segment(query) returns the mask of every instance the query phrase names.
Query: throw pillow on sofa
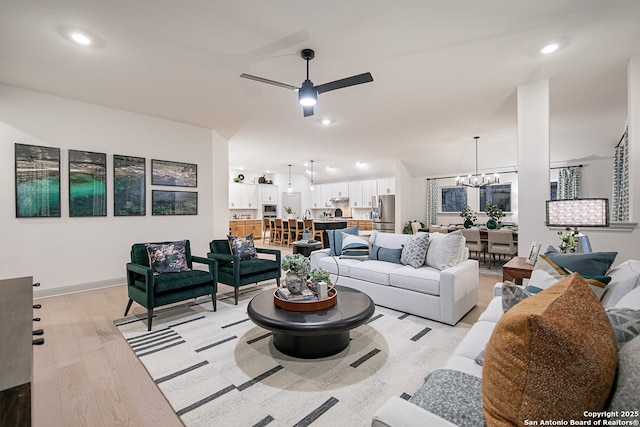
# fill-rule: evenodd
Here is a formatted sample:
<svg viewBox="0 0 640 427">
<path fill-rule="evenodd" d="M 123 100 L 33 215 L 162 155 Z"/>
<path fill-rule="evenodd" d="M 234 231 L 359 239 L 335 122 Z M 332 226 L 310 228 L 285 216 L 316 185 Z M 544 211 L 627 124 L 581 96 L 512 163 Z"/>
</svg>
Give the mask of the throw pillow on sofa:
<svg viewBox="0 0 640 427">
<path fill-rule="evenodd" d="M 154 271 L 154 275 L 166 273 L 180 272 L 189 270 L 186 257 L 185 244 L 185 240 L 164 244 L 145 244 L 149 258 L 149 265 Z"/>
<path fill-rule="evenodd" d="M 394 263 L 401 264 L 401 259 L 402 249 L 395 249 L 382 247 L 377 245 L 373 244 L 371 248 L 369 258 L 373 260 L 377 260 L 389 262 Z"/>
<path fill-rule="evenodd" d="M 549 246 L 546 253 L 544 255 L 549 259 L 559 266 L 572 272 L 576 272 L 585 277 L 604 276 L 614 262 L 617 252 L 600 252 L 567 254 L 558 252 L 553 246 Z"/>
<path fill-rule="evenodd" d="M 353 235 L 358 235 L 359 225 L 356 226 L 345 228 L 344 229 L 326 230 L 327 235 L 330 248 L 330 256 L 337 256 L 341 255 L 342 249 L 342 233 L 345 233 Z"/>
<path fill-rule="evenodd" d="M 636 260 L 627 260 L 610 270 L 607 275 L 612 278 L 611 283 L 602 299 L 603 305 L 608 306 L 615 306 L 617 302 L 631 291 L 640 286 L 640 261 Z"/>
<path fill-rule="evenodd" d="M 420 232 L 408 238 L 401 252 L 401 258 L 400 260 L 403 265 L 409 265 L 414 268 L 420 268 L 425 262 L 427 251 L 429 244 L 429 235 L 426 233 Z"/>
<path fill-rule="evenodd" d="M 537 260 L 528 283 L 524 289 L 533 295 L 553 285 L 570 274 L 563 269 L 544 255 L 540 255 Z M 591 287 L 594 293 L 601 299 L 611 278 L 606 276 L 599 276 L 594 278 L 586 277 L 582 276 Z"/>
<path fill-rule="evenodd" d="M 608 411 L 618 411 L 619 415 L 623 411 L 640 411 L 640 399 L 638 399 L 638 390 L 640 390 L 640 371 L 637 366 L 640 366 L 640 336 L 625 345 L 618 353 L 618 362 L 616 380 L 613 392 L 610 400 L 606 409 Z"/>
<path fill-rule="evenodd" d="M 430 237 L 429 245 L 426 258 L 426 265 L 441 270 L 457 265 L 460 261 L 465 245 L 465 239 L 460 231 L 455 231 L 445 235 L 441 233 L 429 233 Z"/>
<path fill-rule="evenodd" d="M 253 234 L 252 233 L 244 237 L 228 235 L 229 246 L 232 255 L 238 257 L 240 261 L 248 260 L 257 258 L 257 253 L 254 242 Z"/>
<path fill-rule="evenodd" d="M 486 347 L 482 373 L 482 388 L 484 413 L 488 425 L 521 425 L 524 420 L 583 420 L 585 411 L 598 411 L 604 407 L 613 385 L 616 368 L 616 340 L 604 309 L 586 282 L 577 274 L 572 274 L 546 290 L 524 300 L 505 313 L 497 323 Z"/>
<path fill-rule="evenodd" d="M 348 234 L 343 232 L 342 235 L 342 248 L 340 258 L 355 259 L 369 259 L 369 243 L 368 239 L 362 237 L 357 235 Z"/>
<path fill-rule="evenodd" d="M 523 287 L 516 284 L 510 281 L 504 281 L 502 287 L 502 308 L 504 313 L 521 301 L 533 294 L 528 291 Z"/>
</svg>

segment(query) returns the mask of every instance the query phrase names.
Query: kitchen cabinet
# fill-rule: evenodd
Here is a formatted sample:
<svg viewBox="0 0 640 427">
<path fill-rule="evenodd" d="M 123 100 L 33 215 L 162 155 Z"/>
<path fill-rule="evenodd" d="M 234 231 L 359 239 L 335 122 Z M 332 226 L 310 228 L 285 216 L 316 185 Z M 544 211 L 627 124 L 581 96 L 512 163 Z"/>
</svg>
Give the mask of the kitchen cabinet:
<svg viewBox="0 0 640 427">
<path fill-rule="evenodd" d="M 362 182 L 353 182 L 349 183 L 349 205 L 353 208 L 372 208 L 372 198 L 376 193 L 376 181 L 364 181 Z"/>
<path fill-rule="evenodd" d="M 335 183 L 331 184 L 331 193 L 330 198 L 339 198 L 349 197 L 349 184 L 345 182 L 346 183 Z"/>
<path fill-rule="evenodd" d="M 357 220 L 351 219 L 347 221 L 347 227 L 350 227 L 358 225 L 359 227 L 359 231 L 372 231 L 373 229 L 372 224 L 372 220 Z"/>
<path fill-rule="evenodd" d="M 315 185 L 312 193 L 311 194 L 311 207 L 315 209 L 323 209 L 332 206 L 330 201 L 332 188 L 331 189 L 331 184 L 322 184 L 320 185 Z"/>
<path fill-rule="evenodd" d="M 243 237 L 249 234 L 253 233 L 254 239 L 258 239 L 262 238 L 262 220 L 256 219 L 258 220 L 233 220 L 229 221 L 229 233 L 234 236 L 239 236 Z"/>
<path fill-rule="evenodd" d="M 259 184 L 260 192 L 260 199 L 263 204 L 277 204 L 278 198 L 278 186 L 270 184 Z"/>
<path fill-rule="evenodd" d="M 377 180 L 377 195 L 395 194 L 395 180 L 394 178 L 391 178 L 387 179 Z"/>
<path fill-rule="evenodd" d="M 245 184 L 230 184 L 229 191 L 229 209 L 258 209 L 258 202 L 257 189 L 255 185 Z"/>
</svg>

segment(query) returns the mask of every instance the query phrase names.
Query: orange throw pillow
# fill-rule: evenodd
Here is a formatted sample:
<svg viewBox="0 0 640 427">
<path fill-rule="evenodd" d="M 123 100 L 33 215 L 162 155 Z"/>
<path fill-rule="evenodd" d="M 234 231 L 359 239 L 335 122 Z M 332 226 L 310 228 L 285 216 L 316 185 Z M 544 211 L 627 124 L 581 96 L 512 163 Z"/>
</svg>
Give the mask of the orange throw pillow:
<svg viewBox="0 0 640 427">
<path fill-rule="evenodd" d="M 597 411 L 603 408 L 612 388 L 616 371 L 617 357 L 616 339 L 606 312 L 590 287 L 579 275 L 574 273 L 543 291 L 522 301 L 509 310 L 498 322 L 486 347 L 482 377 L 482 394 L 484 415 L 488 426 L 501 426 L 524 425 L 525 420 L 582 420 L 584 411 Z"/>
</svg>

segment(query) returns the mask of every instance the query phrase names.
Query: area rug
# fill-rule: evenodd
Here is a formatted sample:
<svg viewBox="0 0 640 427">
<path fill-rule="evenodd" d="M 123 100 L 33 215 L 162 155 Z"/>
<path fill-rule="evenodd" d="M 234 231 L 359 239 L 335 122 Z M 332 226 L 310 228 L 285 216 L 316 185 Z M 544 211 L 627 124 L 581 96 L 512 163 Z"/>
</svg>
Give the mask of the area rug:
<svg viewBox="0 0 640 427">
<path fill-rule="evenodd" d="M 470 326 L 461 324 L 454 327 L 378 306 L 372 318 L 365 324 L 353 330 L 349 347 L 335 356 L 312 360 L 297 359 L 284 355 L 274 348 L 270 332 L 255 325 L 247 316 L 246 307 L 251 298 L 261 292 L 273 289 L 275 284 L 244 289 L 238 306 L 234 305 L 232 294 L 219 296 L 217 312 L 213 312 L 210 299 L 204 299 L 156 311 L 151 332 L 147 332 L 146 315 L 131 316 L 114 322 L 186 427 L 205 426 L 369 426 L 374 413 L 391 396 L 409 397 L 419 388 L 427 374 L 441 366 L 467 332 Z"/>
</svg>

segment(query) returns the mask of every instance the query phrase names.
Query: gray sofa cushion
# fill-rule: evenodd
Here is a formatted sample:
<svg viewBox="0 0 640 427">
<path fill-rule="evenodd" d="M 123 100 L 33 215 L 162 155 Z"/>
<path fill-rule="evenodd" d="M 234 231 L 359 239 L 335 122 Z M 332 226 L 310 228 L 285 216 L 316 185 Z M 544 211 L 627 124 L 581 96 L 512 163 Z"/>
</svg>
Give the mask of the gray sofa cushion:
<svg viewBox="0 0 640 427">
<path fill-rule="evenodd" d="M 457 425 L 464 426 L 485 426 L 482 403 L 481 379 L 463 372 L 446 369 L 441 369 L 433 372 L 427 377 L 423 385 L 409 401 Z"/>
<path fill-rule="evenodd" d="M 613 391 L 606 409 L 610 411 L 640 411 L 640 399 L 638 399 L 638 391 L 640 388 L 640 336 L 624 345 L 622 349 L 618 352 L 618 363 L 616 375 L 616 380 L 614 384 Z"/>
</svg>

